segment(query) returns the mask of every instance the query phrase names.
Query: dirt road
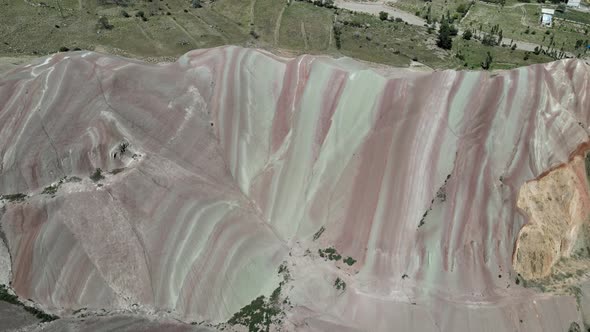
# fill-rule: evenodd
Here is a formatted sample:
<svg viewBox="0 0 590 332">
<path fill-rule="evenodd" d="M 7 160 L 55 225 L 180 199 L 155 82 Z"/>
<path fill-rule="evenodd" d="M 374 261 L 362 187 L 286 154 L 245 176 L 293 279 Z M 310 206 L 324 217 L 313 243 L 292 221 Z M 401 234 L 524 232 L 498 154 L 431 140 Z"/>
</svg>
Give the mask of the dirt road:
<svg viewBox="0 0 590 332">
<path fill-rule="evenodd" d="M 364 2 L 359 2 L 348 0 L 336 0 L 335 3 L 337 7 L 347 9 L 353 11 L 362 12 L 370 14 L 377 15 L 382 11 L 386 12 L 391 16 L 400 18 L 409 24 L 423 27 L 426 21 L 419 17 L 412 14 L 387 5 L 386 1 Z M 534 43 L 513 40 L 519 50 L 532 51 L 539 45 Z M 459 28 L 459 35 L 463 34 L 463 30 Z M 510 38 L 506 38 L 503 40 L 507 40 Z"/>
<path fill-rule="evenodd" d="M 387 5 L 386 6 L 385 1 L 367 2 L 356 2 L 348 0 L 336 0 L 335 3 L 337 7 L 347 9 L 353 11 L 363 12 L 375 15 L 377 15 L 382 11 L 387 12 L 391 16 L 402 19 L 410 24 L 415 25 L 422 26 L 427 23 L 425 20 L 419 17 L 412 14 Z"/>
</svg>

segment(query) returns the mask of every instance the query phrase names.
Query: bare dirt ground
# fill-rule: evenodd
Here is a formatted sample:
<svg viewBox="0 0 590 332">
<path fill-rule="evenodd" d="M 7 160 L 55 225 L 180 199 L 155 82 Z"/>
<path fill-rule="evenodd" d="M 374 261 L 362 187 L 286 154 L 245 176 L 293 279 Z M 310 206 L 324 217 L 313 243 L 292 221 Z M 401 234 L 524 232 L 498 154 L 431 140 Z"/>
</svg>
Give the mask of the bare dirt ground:
<svg viewBox="0 0 590 332">
<path fill-rule="evenodd" d="M 337 7 L 347 9 L 353 11 L 363 12 L 375 15 L 377 15 L 382 11 L 387 12 L 391 16 L 402 19 L 410 24 L 419 26 L 423 26 L 427 23 L 423 19 L 412 14 L 387 5 L 386 1 L 364 2 L 359 2 L 347 0 L 336 0 L 335 3 Z"/>
</svg>

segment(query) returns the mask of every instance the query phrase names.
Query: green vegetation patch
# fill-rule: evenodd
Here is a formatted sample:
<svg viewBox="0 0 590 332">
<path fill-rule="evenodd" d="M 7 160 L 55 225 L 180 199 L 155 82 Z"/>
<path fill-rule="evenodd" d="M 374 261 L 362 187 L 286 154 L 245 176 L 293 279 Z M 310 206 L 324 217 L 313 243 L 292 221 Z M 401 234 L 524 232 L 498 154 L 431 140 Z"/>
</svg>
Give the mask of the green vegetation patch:
<svg viewBox="0 0 590 332">
<path fill-rule="evenodd" d="M 90 179 L 95 182 L 99 182 L 99 181 L 104 179 L 105 178 L 102 174 L 102 170 L 99 168 L 97 168 L 94 173 L 90 176 Z"/>
<path fill-rule="evenodd" d="M 590 153 L 587 153 L 585 157 L 585 166 L 586 174 L 589 182 L 590 180 Z M 590 249 L 589 252 L 590 254 Z"/>
<path fill-rule="evenodd" d="M 249 28 L 249 23 L 252 22 L 252 11 L 248 9 L 251 9 L 253 0 L 217 0 L 212 4 L 212 8 L 216 11 L 225 16 L 236 22 L 245 29 Z"/>
<path fill-rule="evenodd" d="M 351 257 L 348 257 L 342 261 L 350 266 L 351 266 L 358 260 L 356 260 Z"/>
<path fill-rule="evenodd" d="M 456 68 L 461 64 L 451 56 L 449 52 L 442 50 L 436 46 L 436 33 L 429 34 L 427 28 L 407 24 L 402 21 L 382 21 L 376 16 L 360 13 L 356 13 L 340 10 L 336 23 L 339 28 L 340 52 L 345 55 L 363 60 L 386 64 L 399 67 L 408 67 L 411 60 L 418 61 L 434 68 Z"/>
<path fill-rule="evenodd" d="M 325 230 L 325 227 L 322 226 L 313 236 L 313 241 L 316 241 L 322 234 Z"/>
<path fill-rule="evenodd" d="M 110 173 L 114 175 L 115 175 L 124 171 L 126 169 L 124 168 L 115 168 L 117 169 L 113 169 Z"/>
<path fill-rule="evenodd" d="M 552 57 L 542 54 L 536 54 L 516 49 L 515 51 L 509 47 L 498 47 L 486 46 L 475 40 L 465 40 L 461 38 L 456 38 L 454 42 L 453 49 L 455 56 L 458 60 L 463 62 L 463 68 L 468 69 L 473 69 L 477 70 L 482 69 L 482 64 L 486 61 L 488 52 L 490 53 L 492 60 L 489 66 L 489 70 L 506 69 L 510 69 L 530 65 L 536 63 L 543 63 L 553 61 Z"/>
<path fill-rule="evenodd" d="M 54 1 L 45 1 L 49 6 L 33 6 L 30 1 L 11 1 L 9 6 L 3 6 L 0 12 L 0 35 L 4 37 L 0 45 L 0 55 L 20 55 L 24 54 L 41 55 L 50 54 L 61 50 L 94 50 L 99 47 L 127 55 L 145 57 L 178 56 L 192 49 L 211 47 L 244 42 L 249 38 L 241 22 L 225 16 L 207 6 L 203 8 L 191 8 L 189 0 L 143 1 L 130 1 L 126 7 L 116 6 L 113 2 L 95 1 L 60 0 L 61 12 Z M 232 11 L 237 11 L 239 5 L 242 13 L 251 13 L 248 1 L 233 0 Z M 227 13 L 226 8 L 215 8 Z M 274 1 L 282 5 L 283 1 Z"/>
<path fill-rule="evenodd" d="M 52 196 L 56 194 L 58 190 L 61 183 L 62 182 L 58 182 L 58 183 L 45 187 L 42 193 L 43 194 L 48 195 L 52 195 Z"/>
<path fill-rule="evenodd" d="M 269 42 L 273 42 L 278 20 L 287 4 L 287 1 L 265 0 L 256 0 L 255 2 L 253 11 L 254 15 L 253 24 L 254 24 L 253 29 L 257 35 L 260 35 L 262 39 Z M 249 10 L 249 8 L 244 8 L 244 10 Z"/>
<path fill-rule="evenodd" d="M 228 324 L 235 325 L 242 325 L 248 327 L 248 331 L 268 331 L 271 325 L 276 318 L 281 313 L 281 309 L 269 301 L 266 300 L 265 296 L 260 296 L 255 299 L 249 304 L 244 307 L 238 312 L 233 315 L 228 322 Z"/>
<path fill-rule="evenodd" d="M 451 16 L 455 16 L 458 20 L 465 13 L 466 13 L 471 5 L 471 1 L 461 0 L 433 0 L 429 1 L 419 0 L 405 0 L 396 2 L 392 5 L 407 12 L 416 14 L 426 20 L 430 17 L 431 19 L 435 18 L 439 20 L 441 16 L 450 13 Z"/>
<path fill-rule="evenodd" d="M 590 38 L 590 32 L 587 26 L 560 20 L 554 20 L 552 28 L 544 27 L 539 24 L 540 10 L 541 6 L 530 4 L 526 4 L 515 8 L 495 6 L 491 6 L 484 3 L 479 2 L 474 4 L 468 16 L 461 22 L 461 26 L 465 29 L 470 28 L 475 34 L 481 34 L 484 32 L 489 32 L 493 26 L 498 26 L 503 31 L 504 43 L 508 44 L 513 39 L 542 45 L 544 49 L 551 48 L 558 51 L 564 50 L 565 51 L 576 52 L 576 54 L 584 52 L 576 43 L 580 40 L 585 40 Z M 580 17 L 587 16 L 590 20 L 590 14 L 581 12 Z"/>
<path fill-rule="evenodd" d="M 590 13 L 578 11 L 576 10 L 572 10 L 568 8 L 564 13 L 557 11 L 555 13 L 555 17 L 559 18 L 573 21 L 588 25 L 590 25 Z"/>
<path fill-rule="evenodd" d="M 576 322 L 572 322 L 569 327 L 568 332 L 580 332 L 582 331 L 580 325 Z"/>
<path fill-rule="evenodd" d="M 341 259 L 342 257 L 337 251 L 335 248 L 331 247 L 330 248 L 322 249 L 318 249 L 318 254 L 323 258 L 333 261 L 337 261 Z"/>
<path fill-rule="evenodd" d="M 73 182 L 81 182 L 82 180 L 82 179 L 76 176 L 74 176 L 66 178 L 66 182 L 70 183 Z"/>
<path fill-rule="evenodd" d="M 20 202 L 24 201 L 27 197 L 27 195 L 26 194 L 18 193 L 16 194 L 12 194 L 0 195 L 0 199 L 9 201 L 10 202 Z"/>
<path fill-rule="evenodd" d="M 285 9 L 281 19 L 279 33 L 279 45 L 289 49 L 311 51 L 318 51 L 327 50 L 330 45 L 330 41 L 333 30 L 332 26 L 334 10 L 322 7 L 318 7 L 308 3 L 300 2 L 294 2 Z"/>
<path fill-rule="evenodd" d="M 63 183 L 67 181 L 67 177 L 65 177 L 61 179 L 56 183 L 46 187 L 44 189 L 42 192 L 42 194 L 54 196 L 57 192 L 59 188 Z"/>
<path fill-rule="evenodd" d="M 338 290 L 343 290 L 343 292 L 346 288 L 346 284 L 343 280 L 338 277 L 335 281 L 334 283 L 334 287 Z"/>
<path fill-rule="evenodd" d="M 32 314 L 43 322 L 47 322 L 55 320 L 59 318 L 58 316 L 48 314 L 34 307 L 28 306 L 24 304 L 19 300 L 17 296 L 9 293 L 8 288 L 4 285 L 0 285 L 0 301 L 2 301 L 23 307 L 27 311 Z"/>
</svg>

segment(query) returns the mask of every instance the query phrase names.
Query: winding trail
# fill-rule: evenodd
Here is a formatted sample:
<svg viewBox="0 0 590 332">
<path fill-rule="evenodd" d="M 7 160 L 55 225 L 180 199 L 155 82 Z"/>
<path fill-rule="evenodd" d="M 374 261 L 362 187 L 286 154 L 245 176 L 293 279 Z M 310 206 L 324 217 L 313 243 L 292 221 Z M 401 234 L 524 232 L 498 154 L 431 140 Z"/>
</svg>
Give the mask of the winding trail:
<svg viewBox="0 0 590 332">
<path fill-rule="evenodd" d="M 305 28 L 304 22 L 301 22 L 301 31 L 303 39 L 304 40 L 305 50 L 308 50 L 309 48 L 307 37 L 306 31 Z"/>
<path fill-rule="evenodd" d="M 175 24 L 177 28 L 183 32 L 194 44 L 195 45 L 199 45 L 199 42 L 180 24 L 175 20 L 168 16 L 170 18 L 169 20 L 174 24 Z"/>
<path fill-rule="evenodd" d="M 274 44 L 277 45 L 278 45 L 280 33 L 280 28 L 283 14 L 286 8 L 286 6 L 283 6 L 278 16 L 277 21 L 275 26 L 274 37 Z"/>
</svg>

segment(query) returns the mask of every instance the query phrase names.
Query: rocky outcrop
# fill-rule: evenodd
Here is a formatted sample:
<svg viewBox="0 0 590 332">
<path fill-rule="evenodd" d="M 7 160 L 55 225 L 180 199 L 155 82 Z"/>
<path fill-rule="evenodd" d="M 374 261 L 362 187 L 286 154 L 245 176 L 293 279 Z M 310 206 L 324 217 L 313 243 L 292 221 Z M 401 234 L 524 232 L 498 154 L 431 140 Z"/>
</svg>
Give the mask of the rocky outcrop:
<svg viewBox="0 0 590 332">
<path fill-rule="evenodd" d="M 519 192 L 517 204 L 528 217 L 528 223 L 520 231 L 515 249 L 514 266 L 515 270 L 527 279 L 543 278 L 551 274 L 551 269 L 560 258 L 570 256 L 583 225 L 590 223 L 590 201 L 584 156 L 575 156 L 571 161 L 547 173 L 539 179 L 525 183 Z"/>
</svg>

